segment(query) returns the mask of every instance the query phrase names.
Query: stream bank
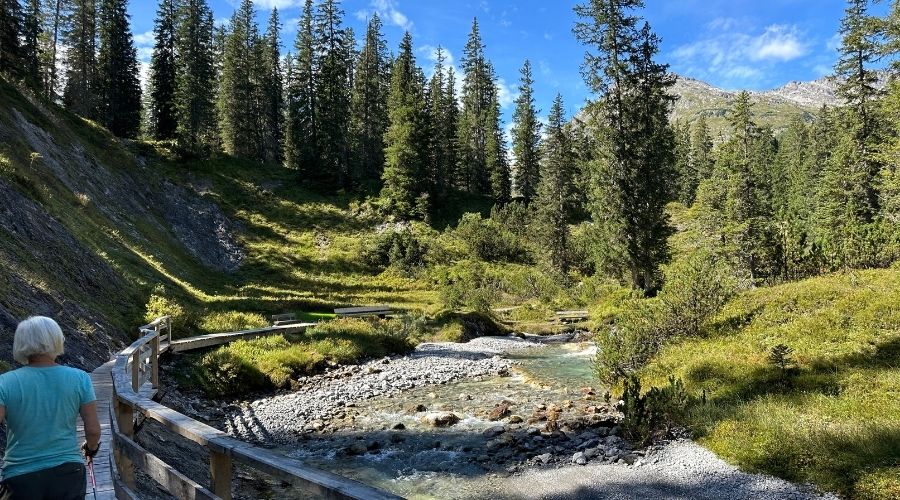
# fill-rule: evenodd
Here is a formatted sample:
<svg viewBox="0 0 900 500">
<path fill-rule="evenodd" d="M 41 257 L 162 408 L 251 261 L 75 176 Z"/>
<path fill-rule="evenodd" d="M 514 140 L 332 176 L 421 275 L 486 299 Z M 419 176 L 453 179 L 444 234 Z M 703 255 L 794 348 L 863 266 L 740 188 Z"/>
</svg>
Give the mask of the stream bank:
<svg viewBox="0 0 900 500">
<path fill-rule="evenodd" d="M 182 394 L 163 402 L 238 436 L 278 450 L 312 465 L 412 498 L 580 498 L 590 490 L 605 498 L 772 498 L 819 498 L 815 492 L 774 478 L 743 474 L 692 442 L 682 441 L 636 450 L 619 435 L 620 414 L 596 383 L 592 370 L 595 347 L 587 342 L 571 342 L 572 335 L 538 338 L 496 337 L 476 339 L 464 344 L 423 344 L 408 356 L 379 359 L 360 365 L 334 368 L 325 373 L 299 380 L 302 390 L 223 405 Z M 263 483 L 259 491 L 277 498 L 278 485 Z M 716 495 L 718 480 L 728 480 L 730 495 Z"/>
</svg>

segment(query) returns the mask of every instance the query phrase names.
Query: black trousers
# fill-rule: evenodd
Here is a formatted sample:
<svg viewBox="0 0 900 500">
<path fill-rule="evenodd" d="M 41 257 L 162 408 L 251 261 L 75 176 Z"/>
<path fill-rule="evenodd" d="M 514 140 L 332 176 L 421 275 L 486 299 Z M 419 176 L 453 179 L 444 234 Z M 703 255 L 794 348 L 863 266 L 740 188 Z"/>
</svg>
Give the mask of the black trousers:
<svg viewBox="0 0 900 500">
<path fill-rule="evenodd" d="M 3 481 L 2 485 L 11 492 L 10 500 L 84 500 L 86 493 L 86 472 L 85 465 L 80 462 L 70 462 L 54 467 L 12 477 Z"/>
</svg>

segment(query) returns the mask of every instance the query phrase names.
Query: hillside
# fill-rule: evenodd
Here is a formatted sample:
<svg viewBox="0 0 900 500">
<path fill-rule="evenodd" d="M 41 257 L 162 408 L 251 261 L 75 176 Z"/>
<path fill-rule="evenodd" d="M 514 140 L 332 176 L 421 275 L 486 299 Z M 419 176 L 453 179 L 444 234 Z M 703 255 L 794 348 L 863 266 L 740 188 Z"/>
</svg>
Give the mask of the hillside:
<svg viewBox="0 0 900 500">
<path fill-rule="evenodd" d="M 773 474 L 793 481 L 810 482 L 854 499 L 897 498 L 900 493 L 900 468 L 897 461 L 900 444 L 900 328 L 900 269 L 854 271 L 748 291 L 733 299 L 711 323 L 708 337 L 683 340 L 666 347 L 642 372 L 646 383 L 661 384 L 671 375 L 682 379 L 689 392 L 705 401 L 691 410 L 687 422 L 698 435 L 702 444 L 744 469 Z M 785 374 L 769 360 L 770 350 L 780 343 L 792 349 Z"/>
<path fill-rule="evenodd" d="M 16 323 L 27 315 L 40 314 L 57 317 L 67 335 L 66 364 L 89 368 L 103 362 L 135 335 L 135 327 L 154 313 L 175 313 L 178 333 L 203 333 L 266 323 L 264 315 L 289 311 L 327 310 L 335 305 L 380 302 L 422 307 L 435 301 L 435 296 L 407 278 L 376 275 L 359 258 L 366 236 L 374 234 L 377 223 L 348 196 L 324 198 L 300 188 L 295 174 L 280 167 L 241 163 L 225 158 L 183 164 L 173 161 L 165 148 L 117 139 L 98 126 L 51 105 L 28 98 L 0 78 L 0 337 L 0 360 L 11 362 L 11 339 Z"/>
</svg>

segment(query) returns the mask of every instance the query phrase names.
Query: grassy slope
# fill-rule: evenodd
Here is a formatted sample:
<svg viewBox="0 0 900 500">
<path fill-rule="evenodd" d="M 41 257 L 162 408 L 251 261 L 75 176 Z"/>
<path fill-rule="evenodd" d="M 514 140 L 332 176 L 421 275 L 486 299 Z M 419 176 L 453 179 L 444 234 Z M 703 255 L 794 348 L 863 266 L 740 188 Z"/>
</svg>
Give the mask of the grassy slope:
<svg viewBox="0 0 900 500">
<path fill-rule="evenodd" d="M 709 338 L 686 340 L 668 347 L 642 372 L 646 381 L 660 385 L 670 373 L 683 379 L 689 390 L 698 395 L 704 390 L 709 401 L 692 412 L 689 424 L 702 436 L 700 441 L 724 458 L 749 470 L 766 472 L 797 481 L 807 481 L 855 498 L 900 498 L 900 282 L 900 269 L 843 273 L 747 292 L 730 302 L 714 322 Z M 780 373 L 766 358 L 771 347 L 783 343 L 792 348 L 795 366 L 787 384 L 780 384 Z"/>
</svg>

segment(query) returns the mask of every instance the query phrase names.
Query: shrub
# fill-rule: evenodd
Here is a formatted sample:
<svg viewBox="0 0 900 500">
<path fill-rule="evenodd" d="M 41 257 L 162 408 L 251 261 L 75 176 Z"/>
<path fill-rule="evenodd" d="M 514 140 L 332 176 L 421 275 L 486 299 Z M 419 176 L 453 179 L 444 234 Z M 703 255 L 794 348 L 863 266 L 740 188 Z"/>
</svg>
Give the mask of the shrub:
<svg viewBox="0 0 900 500">
<path fill-rule="evenodd" d="M 369 266 L 380 268 L 395 267 L 405 272 L 409 273 L 425 265 L 427 249 L 425 245 L 408 226 L 398 231 L 385 231 L 373 240 L 365 251 L 364 259 Z"/>
<path fill-rule="evenodd" d="M 200 329 L 209 333 L 217 333 L 239 331 L 268 326 L 268 322 L 263 315 L 256 313 L 249 313 L 234 311 L 229 311 L 225 312 L 215 312 L 205 315 L 200 322 Z"/>
<path fill-rule="evenodd" d="M 171 316 L 173 331 L 183 331 L 188 325 L 190 321 L 190 316 L 186 307 L 174 299 L 167 296 L 165 287 L 161 285 L 157 285 L 154 289 L 149 298 L 145 307 L 145 313 L 144 320 L 148 323 L 162 316 Z"/>
<path fill-rule="evenodd" d="M 736 290 L 736 286 L 727 266 L 710 254 L 702 251 L 690 255 L 670 268 L 667 273 L 668 278 L 659 295 L 654 299 L 629 298 L 618 303 L 620 308 L 611 325 L 600 324 L 595 338 L 598 345 L 597 363 L 598 375 L 607 382 L 614 382 L 640 368 L 669 340 L 676 337 L 688 337 L 700 335 L 709 320 L 714 317 Z"/>
<path fill-rule="evenodd" d="M 521 238 L 497 221 L 493 219 L 483 219 L 479 213 L 465 213 L 461 219 L 454 233 L 465 244 L 470 256 L 476 259 L 489 262 L 511 262 L 526 263 L 530 261 L 527 249 Z"/>
<path fill-rule="evenodd" d="M 658 433 L 667 434 L 672 426 L 683 421 L 689 407 L 693 403 L 692 399 L 687 393 L 681 380 L 670 375 L 667 386 L 653 387 L 644 394 L 641 394 L 641 386 L 638 377 L 631 375 L 624 380 L 623 399 L 623 410 L 624 417 L 621 424 L 623 430 L 630 439 L 642 445 L 646 444 Z"/>
<path fill-rule="evenodd" d="M 480 262 L 466 261 L 446 269 L 436 278 L 440 287 L 442 300 L 447 308 L 456 309 L 463 307 L 468 307 L 476 311 L 489 312 L 492 306 L 501 298 L 501 287 L 499 282 L 487 273 L 486 266 Z"/>
</svg>

